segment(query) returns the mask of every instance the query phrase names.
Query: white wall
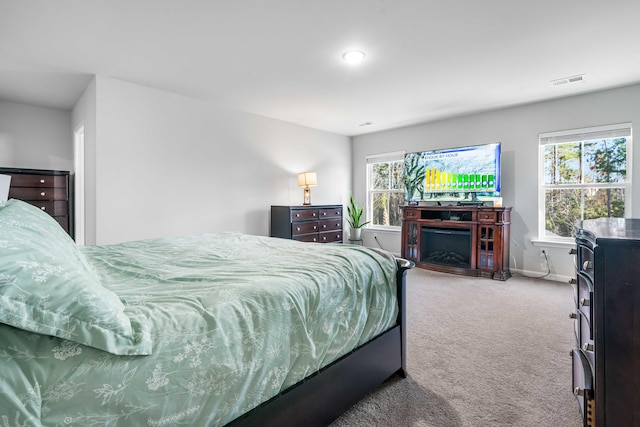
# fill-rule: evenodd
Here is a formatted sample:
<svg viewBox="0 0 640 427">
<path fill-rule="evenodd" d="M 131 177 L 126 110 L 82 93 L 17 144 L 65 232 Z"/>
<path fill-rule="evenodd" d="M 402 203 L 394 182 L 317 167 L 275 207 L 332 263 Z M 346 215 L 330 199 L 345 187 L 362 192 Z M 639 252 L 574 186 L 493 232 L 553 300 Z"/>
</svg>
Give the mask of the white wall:
<svg viewBox="0 0 640 427">
<path fill-rule="evenodd" d="M 354 194 L 357 199 L 364 201 L 366 196 L 365 159 L 367 155 L 406 150 L 406 152 L 494 142 L 502 142 L 502 176 L 503 206 L 513 206 L 511 231 L 511 266 L 514 270 L 534 275 L 547 271 L 538 254 L 538 247 L 532 245 L 531 240 L 537 238 L 538 205 L 537 196 L 538 154 L 538 133 L 625 122 L 640 124 L 640 84 L 627 87 L 522 106 L 359 136 L 353 138 L 353 172 Z M 566 247 L 553 247 L 546 245 L 550 258 L 551 278 L 565 281 L 574 276 L 573 260 Z M 400 233 L 377 233 L 378 239 L 386 249 L 400 253 Z M 633 181 L 632 214 L 640 215 L 640 174 L 634 174 Z M 377 246 L 370 231 L 363 233 L 366 246 Z M 640 150 L 634 149 L 633 161 L 637 168 L 640 163 Z"/>
<path fill-rule="evenodd" d="M 85 244 L 95 244 L 96 240 L 96 225 L 95 221 L 96 213 L 96 194 L 95 190 L 96 186 L 96 123 L 97 119 L 96 114 L 96 79 L 94 78 L 90 83 L 74 107 L 72 114 L 72 130 L 74 131 L 84 125 L 85 160 L 84 164 L 85 172 L 85 204 L 84 208 L 85 224 L 84 228 L 85 232 L 84 240 Z"/>
<path fill-rule="evenodd" d="M 71 112 L 67 110 L 36 106 L 8 101 L 0 100 L 0 166 L 6 167 L 40 169 L 73 170 L 73 152 L 71 122 Z"/>
<path fill-rule="evenodd" d="M 318 172 L 318 185 L 311 190 L 312 204 L 346 203 L 351 189 L 351 147 L 349 138 L 251 114 L 216 107 L 204 102 L 109 78 L 96 77 L 95 172 L 95 244 L 103 244 L 144 238 L 224 231 L 237 231 L 251 234 L 268 235 L 271 204 L 302 204 L 303 190 L 297 187 L 297 173 L 307 170 Z"/>
</svg>

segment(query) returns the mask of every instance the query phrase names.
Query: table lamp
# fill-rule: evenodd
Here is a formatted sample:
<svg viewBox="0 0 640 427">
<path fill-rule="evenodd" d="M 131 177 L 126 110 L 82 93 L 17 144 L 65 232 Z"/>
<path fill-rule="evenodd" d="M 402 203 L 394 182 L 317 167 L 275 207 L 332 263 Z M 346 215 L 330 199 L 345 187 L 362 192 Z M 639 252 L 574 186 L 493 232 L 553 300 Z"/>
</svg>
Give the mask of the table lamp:
<svg viewBox="0 0 640 427">
<path fill-rule="evenodd" d="M 304 187 L 304 200 L 303 205 L 310 205 L 310 186 L 317 186 L 317 177 L 315 172 L 304 172 L 299 174 L 298 175 L 298 187 Z"/>
</svg>

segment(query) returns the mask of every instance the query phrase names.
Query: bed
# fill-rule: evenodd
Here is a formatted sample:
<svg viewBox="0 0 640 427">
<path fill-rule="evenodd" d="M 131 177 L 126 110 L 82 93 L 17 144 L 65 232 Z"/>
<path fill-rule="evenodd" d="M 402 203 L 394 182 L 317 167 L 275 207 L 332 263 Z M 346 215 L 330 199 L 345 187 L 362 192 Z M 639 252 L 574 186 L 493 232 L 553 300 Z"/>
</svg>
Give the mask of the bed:
<svg viewBox="0 0 640 427">
<path fill-rule="evenodd" d="M 352 245 L 323 245 L 235 233 L 220 233 L 136 241 L 104 246 L 78 247 L 51 217 L 25 202 L 11 200 L 0 204 L 0 425 L 103 426 L 327 425 L 367 393 L 395 374 L 405 376 L 404 276 L 411 264 L 387 253 Z"/>
</svg>

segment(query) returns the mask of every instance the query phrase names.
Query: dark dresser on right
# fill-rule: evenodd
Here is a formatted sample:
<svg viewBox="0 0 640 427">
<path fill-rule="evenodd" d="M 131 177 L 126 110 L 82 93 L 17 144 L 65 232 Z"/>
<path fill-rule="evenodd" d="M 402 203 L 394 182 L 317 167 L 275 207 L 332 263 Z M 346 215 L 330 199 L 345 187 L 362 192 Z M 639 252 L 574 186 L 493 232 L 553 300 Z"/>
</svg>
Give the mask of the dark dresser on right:
<svg viewBox="0 0 640 427">
<path fill-rule="evenodd" d="M 582 221 L 576 228 L 576 277 L 574 293 L 576 309 L 570 316 L 574 319 L 576 346 L 571 352 L 573 362 L 573 391 L 584 419 L 584 426 L 609 427 L 629 427 L 640 426 L 640 219 L 602 218 Z"/>
</svg>

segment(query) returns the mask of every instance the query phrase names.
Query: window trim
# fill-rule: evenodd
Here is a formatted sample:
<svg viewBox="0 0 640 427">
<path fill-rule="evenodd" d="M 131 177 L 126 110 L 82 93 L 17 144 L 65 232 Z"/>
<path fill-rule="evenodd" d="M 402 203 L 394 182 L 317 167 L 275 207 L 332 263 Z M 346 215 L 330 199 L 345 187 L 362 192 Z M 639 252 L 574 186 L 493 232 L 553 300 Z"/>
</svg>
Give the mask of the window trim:
<svg viewBox="0 0 640 427">
<path fill-rule="evenodd" d="M 405 151 L 395 151 L 397 152 L 384 153 L 372 155 L 366 157 L 366 204 L 365 209 L 366 221 L 372 221 L 372 213 L 373 194 L 380 193 L 400 193 L 404 194 L 404 188 L 400 190 L 375 190 L 371 189 L 371 184 L 372 180 L 371 173 L 371 169 L 370 165 L 377 163 L 391 162 L 398 161 L 404 162 Z M 401 231 L 401 225 L 394 226 L 390 225 L 376 225 L 371 222 L 364 227 L 366 228 L 384 231 Z"/>
<path fill-rule="evenodd" d="M 548 242 L 561 244 L 574 242 L 574 237 L 556 237 L 546 236 L 545 223 L 545 194 L 548 189 L 573 189 L 596 188 L 601 189 L 610 188 L 623 189 L 625 196 L 625 218 L 632 217 L 632 161 L 633 133 L 631 121 L 623 123 L 543 133 L 539 133 L 538 176 L 538 239 L 533 240 L 541 243 Z M 544 146 L 553 144 L 588 141 L 598 139 L 609 139 L 621 137 L 627 138 L 626 155 L 626 182 L 620 183 L 559 184 L 545 184 Z"/>
</svg>

